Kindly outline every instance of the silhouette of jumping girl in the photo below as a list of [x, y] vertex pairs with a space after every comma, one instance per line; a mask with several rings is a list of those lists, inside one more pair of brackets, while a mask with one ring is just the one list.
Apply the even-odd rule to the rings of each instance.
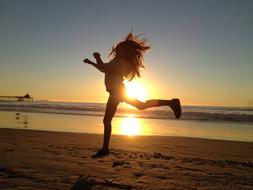
[[181, 115], [181, 107], [179, 99], [164, 100], [160, 100], [154, 99], [143, 102], [136, 99], [131, 99], [126, 96], [126, 89], [123, 83], [124, 80], [130, 81], [136, 77], [140, 77], [140, 70], [144, 68], [143, 61], [143, 55], [150, 47], [146, 45], [146, 41], [142, 39], [139, 39], [139, 36], [134, 36], [131, 31], [124, 40], [120, 42], [112, 48], [110, 55], [113, 57], [109, 63], [104, 63], [101, 58], [99, 53], [96, 52], [92, 54], [96, 60], [96, 64], [88, 59], [84, 59], [83, 62], [89, 64], [93, 66], [105, 74], [105, 81], [106, 91], [109, 92], [109, 96], [106, 107], [103, 121], [104, 125], [104, 137], [102, 149], [101, 149], [94, 155], [91, 157], [96, 158], [101, 157], [109, 155], [109, 144], [111, 133], [111, 122], [117, 109], [118, 104], [121, 102], [125, 102], [141, 110], [152, 107], [165, 106], [169, 106], [173, 111], [176, 118], [179, 119]]

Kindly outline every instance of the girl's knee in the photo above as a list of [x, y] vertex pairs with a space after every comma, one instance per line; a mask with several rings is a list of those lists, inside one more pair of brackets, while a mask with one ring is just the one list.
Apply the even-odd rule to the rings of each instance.
[[141, 102], [137, 104], [136, 107], [137, 109], [142, 110], [146, 109], [145, 102]]
[[144, 102], [142, 102], [136, 99], [132, 100], [126, 99], [123, 101], [131, 105], [140, 110], [143, 110], [147, 108], [146, 105], [146, 103]]

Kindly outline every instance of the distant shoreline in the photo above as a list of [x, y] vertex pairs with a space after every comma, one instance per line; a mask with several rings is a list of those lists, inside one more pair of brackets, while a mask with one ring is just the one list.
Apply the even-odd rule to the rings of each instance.
[[[253, 145], [253, 140], [252, 142], [248, 141], [240, 141], [232, 140], [216, 139], [206, 138], [194, 137], [178, 136], [174, 136], [156, 135], [137, 135], [131, 136], [119, 134], [112, 134], [113, 137], [126, 138], [140, 138], [144, 137], [145, 138], [157, 138], [161, 137], [162, 138], [166, 138], [187, 139], [209, 141], [218, 141], [225, 142], [244, 143], [249, 143]], [[98, 134], [92, 133], [80, 132], [76, 132], [58, 131], [43, 130], [35, 129], [26, 129], [8, 128], [0, 127], [0, 131], [3, 130], [14, 130], [29, 131], [33, 133], [33, 132], [44, 133], [48, 133], [71, 134], [75, 134], [86, 135], [97, 136], [97, 138], [103, 138], [103, 134], [101, 133], [96, 133]]]
[[[66, 114], [73, 115], [103, 116], [105, 109], [105, 104], [99, 103], [81, 103], [59, 102], [38, 102], [33, 102], [0, 102], [0, 111], [10, 111], [38, 113]], [[220, 107], [194, 106], [182, 106], [183, 113], [181, 119], [184, 120], [214, 121], [221, 121], [244, 122], [253, 122], [253, 108], [231, 107]], [[136, 118], [163, 119], [173, 119], [175, 118], [172, 112], [169, 107], [165, 107], [153, 108], [142, 111], [137, 110], [137, 109], [123, 104], [119, 106], [118, 111], [117, 109], [116, 117], [126, 117], [130, 115], [135, 115]]]
[[[119, 112], [113, 121], [113, 127], [112, 134], [122, 134], [127, 135], [129, 134], [145, 136], [174, 136], [209, 139], [229, 140], [247, 142], [253, 142], [253, 122], [247, 122], [216, 120], [203, 120], [199, 119], [195, 120], [180, 119], [180, 120], [156, 117], [154, 118], [149, 116], [154, 112], [146, 113], [150, 115], [141, 115]], [[0, 128], [12, 128], [54, 131], [83, 133], [98, 134], [103, 134], [103, 111], [97, 112], [91, 112], [85, 111], [84, 113], [75, 111], [65, 113], [65, 110], [55, 112], [51, 108], [46, 110], [42, 109], [37, 111], [31, 110], [21, 110], [15, 111], [10, 110], [6, 111], [0, 111]], [[162, 112], [155, 112], [155, 114], [167, 114], [168, 112], [164, 111]]]

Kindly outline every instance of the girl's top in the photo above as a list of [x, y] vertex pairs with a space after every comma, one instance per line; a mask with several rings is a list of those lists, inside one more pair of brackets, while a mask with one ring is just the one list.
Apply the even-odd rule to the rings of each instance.
[[116, 58], [114, 58], [108, 63], [104, 65], [105, 74], [105, 78], [104, 83], [105, 81], [106, 91], [108, 91], [110, 93], [115, 92], [119, 92], [123, 88], [125, 87], [123, 83], [124, 79], [124, 74], [127, 73], [128, 73], [129, 69], [128, 63], [124, 60]]

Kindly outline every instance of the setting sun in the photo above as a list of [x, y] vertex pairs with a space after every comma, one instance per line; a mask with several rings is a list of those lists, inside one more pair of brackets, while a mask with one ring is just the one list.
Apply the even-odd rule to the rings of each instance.
[[126, 82], [125, 84], [127, 91], [127, 96], [130, 98], [136, 98], [142, 101], [146, 100], [147, 96], [147, 92], [143, 84], [139, 81], [138, 81], [134, 80], [136, 81]]

